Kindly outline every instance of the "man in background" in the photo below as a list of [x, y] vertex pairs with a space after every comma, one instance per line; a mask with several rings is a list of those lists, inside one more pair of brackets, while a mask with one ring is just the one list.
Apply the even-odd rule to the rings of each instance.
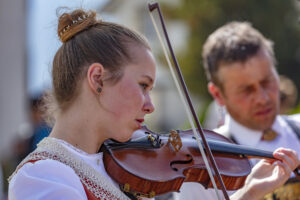
[[[224, 106], [228, 114], [225, 119], [225, 124], [214, 131], [224, 135], [239, 144], [269, 151], [273, 151], [279, 147], [283, 147], [293, 149], [300, 155], [300, 115], [288, 116], [288, 117], [279, 115], [280, 106], [279, 77], [275, 68], [276, 62], [273, 49], [273, 43], [267, 39], [247, 22], [231, 22], [219, 28], [209, 36], [203, 47], [203, 57], [204, 65], [209, 82], [208, 89], [210, 93], [220, 106]], [[203, 195], [203, 190], [192, 183], [183, 187], [180, 195], [180, 199], [194, 199]], [[293, 194], [295, 198], [300, 196], [300, 183], [292, 183], [284, 187], [289, 195]], [[279, 188], [276, 192], [265, 197], [265, 199], [285, 199], [284, 195]], [[202, 199], [217, 199], [212, 190], [206, 190], [207, 196]], [[253, 165], [257, 162], [253, 160]]]

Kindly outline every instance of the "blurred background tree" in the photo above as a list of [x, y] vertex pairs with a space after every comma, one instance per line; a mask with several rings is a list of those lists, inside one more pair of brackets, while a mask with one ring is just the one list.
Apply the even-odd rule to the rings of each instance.
[[163, 15], [168, 19], [175, 19], [182, 20], [189, 26], [188, 46], [187, 50], [182, 53], [177, 57], [180, 64], [189, 89], [195, 96], [196, 94], [209, 103], [212, 99], [207, 91], [207, 82], [203, 68], [201, 55], [202, 53], [202, 47], [208, 35], [221, 26], [231, 21], [248, 21], [268, 38], [274, 42], [275, 54], [278, 62], [277, 67], [279, 73], [285, 75], [290, 78], [295, 82], [296, 86], [300, 86], [300, 80], [298, 77], [300, 74], [300, 26], [298, 19], [300, 15], [298, 2], [294, 0], [253, 0], [249, 1], [243, 0], [181, 0], [176, 7], [169, 7], [168, 4], [162, 4]]

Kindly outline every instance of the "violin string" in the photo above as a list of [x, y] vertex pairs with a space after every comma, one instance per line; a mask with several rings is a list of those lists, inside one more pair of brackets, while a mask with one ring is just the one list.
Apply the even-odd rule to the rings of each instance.
[[202, 156], [209, 175], [216, 193], [218, 200], [221, 200], [218, 189], [217, 188], [215, 180], [212, 174], [212, 170], [208, 162], [208, 160], [205, 153], [198, 134], [196, 133], [196, 129], [194, 124], [192, 118], [190, 111], [189, 111], [187, 103], [183, 95], [182, 90], [179, 84], [177, 79], [173, 68], [169, 57], [165, 46], [163, 42], [162, 38], [158, 29], [157, 25], [151, 12], [149, 12], [155, 30], [158, 37], [164, 53], [166, 59], [168, 64], [168, 66], [171, 72], [172, 77], [175, 83], [177, 89], [179, 93], [180, 98], [183, 103], [188, 119], [192, 127], [193, 132], [195, 137]]

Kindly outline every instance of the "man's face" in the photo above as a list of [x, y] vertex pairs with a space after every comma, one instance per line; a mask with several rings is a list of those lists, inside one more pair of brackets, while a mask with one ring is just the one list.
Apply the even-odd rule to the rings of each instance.
[[271, 58], [265, 51], [261, 50], [255, 55], [244, 62], [239, 62], [228, 64], [220, 64], [218, 73], [218, 77], [223, 87], [222, 89], [213, 84], [212, 83], [209, 87], [210, 92], [221, 105], [225, 105], [228, 112], [237, 122], [251, 129], [260, 130], [264, 130], [271, 127], [279, 110], [279, 81], [277, 73]]

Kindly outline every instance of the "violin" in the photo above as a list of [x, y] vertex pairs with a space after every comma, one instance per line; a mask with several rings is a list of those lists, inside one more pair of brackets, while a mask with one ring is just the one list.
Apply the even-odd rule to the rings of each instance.
[[[122, 143], [110, 140], [106, 141], [102, 147], [105, 168], [110, 177], [120, 184], [121, 188], [124, 192], [133, 194], [135, 196], [141, 196], [151, 198], [155, 196], [179, 190], [183, 182], [197, 182], [201, 184], [206, 188], [211, 188], [212, 186], [209, 176], [195, 138], [191, 130], [183, 130], [171, 131], [166, 134], [158, 134], [151, 131], [144, 125], [141, 130], [141, 137]], [[229, 139], [212, 131], [203, 129], [204, 132], [224, 183], [227, 190], [236, 190], [242, 187], [247, 177], [251, 171], [251, 165], [248, 158], [267, 158], [274, 159], [272, 152], [270, 152], [235, 144]]]

